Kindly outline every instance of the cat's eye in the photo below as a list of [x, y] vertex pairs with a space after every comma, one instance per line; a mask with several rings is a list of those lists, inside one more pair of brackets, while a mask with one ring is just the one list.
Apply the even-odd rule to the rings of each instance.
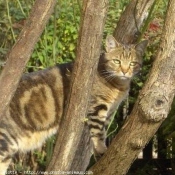
[[139, 63], [136, 62], [132, 62], [131, 61], [130, 66], [135, 66]]
[[117, 59], [113, 59], [114, 63], [116, 64], [120, 64], [121, 62], [121, 61]]

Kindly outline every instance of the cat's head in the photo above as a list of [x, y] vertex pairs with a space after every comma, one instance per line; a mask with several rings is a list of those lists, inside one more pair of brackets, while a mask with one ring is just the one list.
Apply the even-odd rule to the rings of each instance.
[[117, 42], [113, 36], [107, 36], [106, 41], [106, 51], [103, 64], [104, 64], [105, 68], [104, 76], [105, 76], [105, 72], [107, 73], [106, 76], [106, 78], [110, 80], [111, 79], [116, 78], [120, 80], [128, 80], [132, 78], [133, 76], [139, 72], [142, 66], [142, 58], [146, 47], [148, 42], [146, 40], [142, 41], [136, 45], [125, 46]]

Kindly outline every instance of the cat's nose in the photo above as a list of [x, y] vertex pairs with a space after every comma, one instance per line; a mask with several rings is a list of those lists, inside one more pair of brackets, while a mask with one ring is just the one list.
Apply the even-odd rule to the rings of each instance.
[[122, 73], [125, 75], [128, 71], [128, 69], [122, 69]]
[[122, 71], [123, 75], [127, 75], [125, 74], [127, 73], [129, 68], [126, 66], [122, 65], [121, 68], [121, 73]]

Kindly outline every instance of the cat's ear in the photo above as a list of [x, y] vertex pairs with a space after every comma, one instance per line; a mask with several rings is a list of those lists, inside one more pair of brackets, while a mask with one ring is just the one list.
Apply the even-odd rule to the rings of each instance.
[[106, 38], [106, 52], [110, 52], [113, 48], [114, 49], [120, 45], [115, 39], [112, 35], [108, 35]]
[[148, 40], [144, 40], [142, 41], [135, 46], [136, 51], [140, 54], [141, 54], [142, 57], [144, 53], [148, 43]]

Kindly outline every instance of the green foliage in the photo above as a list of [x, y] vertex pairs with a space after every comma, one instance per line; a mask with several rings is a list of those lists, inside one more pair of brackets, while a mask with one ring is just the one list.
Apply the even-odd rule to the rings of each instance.
[[78, 34], [78, 29], [80, 18], [80, 10], [78, 5], [69, 0], [70, 1], [61, 1], [56, 5], [55, 9], [55, 13], [54, 13], [45, 29], [43, 34], [41, 38], [36, 47], [28, 66], [30, 67], [35, 66], [40, 68], [44, 68], [54, 64], [57, 63], [67, 62], [72, 60], [75, 58], [75, 54], [76, 42]]
[[113, 34], [114, 30], [116, 27], [117, 22], [121, 14], [125, 8], [126, 5], [128, 4], [129, 0], [122, 0], [118, 1], [114, 0], [110, 0], [110, 3], [107, 16], [105, 27], [104, 34], [105, 36], [111, 34]]
[[[27, 66], [29, 72], [35, 70], [42, 69], [55, 64], [55, 63], [59, 63], [71, 61], [75, 58], [75, 53], [76, 43], [78, 35], [80, 16], [81, 8], [80, 10], [80, 5], [75, 2], [71, 0], [67, 0], [65, 1], [63, 0], [58, 2], [55, 8], [54, 12], [49, 21], [38, 43], [37, 44], [29, 62]], [[31, 8], [34, 2], [25, 0], [19, 2], [19, 0], [9, 1], [4, 2], [1, 0], [0, 6], [1, 12], [0, 12], [4, 19], [1, 23], [0, 30], [0, 34], [2, 35], [0, 43], [0, 55], [2, 59], [15, 42], [17, 37], [23, 26]]]

